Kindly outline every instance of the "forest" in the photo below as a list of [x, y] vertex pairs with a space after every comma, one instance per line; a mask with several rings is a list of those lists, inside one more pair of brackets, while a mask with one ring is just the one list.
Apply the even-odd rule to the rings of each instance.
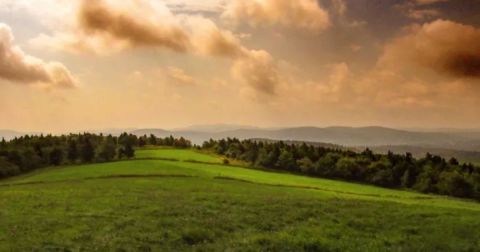
[[480, 200], [480, 167], [467, 163], [460, 163], [455, 157], [447, 160], [439, 156], [428, 154], [423, 158], [417, 159], [409, 153], [402, 155], [394, 154], [390, 151], [387, 155], [375, 154], [368, 148], [361, 152], [356, 152], [349, 150], [320, 147], [304, 144], [287, 144], [281, 141], [275, 142], [268, 141], [242, 140], [229, 138], [216, 141], [212, 140], [205, 142], [201, 148], [209, 149], [220, 155], [248, 162], [252, 166], [304, 174], [310, 176], [337, 179], [375, 185], [388, 188], [408, 189], [424, 193], [438, 194]]
[[107, 162], [125, 159], [132, 159], [135, 155], [135, 147], [142, 147], [146, 145], [173, 146], [171, 147], [184, 148], [191, 147], [191, 142], [182, 138], [176, 139], [171, 136], [164, 138], [158, 138], [152, 135], [137, 137], [136, 135], [124, 133], [117, 137], [110, 135], [106, 136], [87, 133], [56, 136], [51, 135], [27, 136], [15, 138], [10, 141], [3, 139], [0, 143], [0, 178], [9, 177], [24, 173], [40, 168], [51, 166], [96, 163]]

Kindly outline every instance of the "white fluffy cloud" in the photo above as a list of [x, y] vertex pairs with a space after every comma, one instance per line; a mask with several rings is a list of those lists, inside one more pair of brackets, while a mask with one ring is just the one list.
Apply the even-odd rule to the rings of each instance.
[[13, 44], [14, 38], [10, 27], [5, 24], [0, 23], [0, 78], [11, 82], [25, 84], [38, 84], [53, 88], [66, 88], [75, 86], [74, 78], [65, 66], [58, 62], [46, 62], [42, 60], [24, 53], [19, 47]]

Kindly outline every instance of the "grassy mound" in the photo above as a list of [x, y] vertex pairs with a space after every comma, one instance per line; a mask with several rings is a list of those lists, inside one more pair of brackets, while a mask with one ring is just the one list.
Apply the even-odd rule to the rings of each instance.
[[[223, 159], [189, 150], [158, 149], [137, 151], [138, 160], [46, 169], [0, 182], [0, 251], [19, 250], [125, 250], [129, 251], [192, 250], [222, 251], [226, 250], [253, 251], [263, 250], [280, 251], [284, 250], [295, 251], [375, 251], [379, 250], [430, 251], [474, 251], [480, 247], [480, 203], [402, 191], [397, 191], [350, 183], [220, 165]], [[207, 164], [197, 162], [218, 163]]]

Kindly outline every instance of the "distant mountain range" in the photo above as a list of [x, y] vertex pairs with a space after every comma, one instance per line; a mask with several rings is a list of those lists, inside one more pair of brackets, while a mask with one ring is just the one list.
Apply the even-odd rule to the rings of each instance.
[[[409, 152], [415, 157], [424, 157], [428, 153], [440, 156], [447, 159], [454, 157], [463, 162], [470, 162], [480, 164], [480, 151], [470, 151], [450, 149], [435, 147], [409, 146], [400, 146], [376, 146], [370, 147], [374, 152], [382, 154], [386, 154], [390, 151], [396, 153], [403, 154]], [[356, 148], [355, 150], [360, 151], [360, 148]]]
[[[265, 139], [291, 141], [301, 141], [337, 145], [361, 149], [367, 147], [381, 151], [385, 151], [421, 153], [428, 152], [428, 150], [435, 150], [440, 153], [454, 153], [462, 150], [462, 155], [469, 159], [479, 157], [480, 147], [480, 130], [446, 130], [442, 131], [410, 130], [404, 130], [381, 127], [328, 127], [324, 128], [314, 127], [270, 128], [258, 128], [249, 126], [216, 124], [217, 125], [200, 125], [171, 130], [154, 128], [150, 129], [124, 129], [98, 130], [90, 132], [117, 135], [121, 132], [128, 132], [137, 135], [148, 135], [153, 134], [159, 137], [173, 136], [187, 138], [196, 144], [200, 144], [210, 139], [220, 139], [230, 137], [242, 139]], [[26, 134], [9, 130], [0, 130], [0, 137], [7, 139]]]
[[230, 131], [240, 129], [261, 129], [258, 127], [250, 126], [246, 125], [226, 124], [210, 124], [206, 125], [194, 125], [182, 128], [173, 129], [172, 131], [191, 131], [208, 132], [213, 133], [217, 132]]
[[345, 146], [358, 146], [362, 147], [373, 146], [408, 146], [439, 147], [449, 149], [453, 149], [473, 151], [480, 151], [480, 132], [422, 132], [401, 130], [381, 127], [363, 127], [359, 128], [347, 127], [329, 127], [325, 128], [311, 127], [298, 127], [294, 128], [274, 129], [249, 128], [245, 129], [243, 128], [221, 131], [178, 130], [172, 131], [160, 129], [145, 129], [135, 130], [130, 132], [137, 135], [154, 134], [161, 137], [172, 135], [178, 137], [182, 136], [198, 144], [209, 139], [219, 139], [229, 137], [234, 137], [242, 139], [259, 138], [266, 139], [317, 142], [335, 144]]

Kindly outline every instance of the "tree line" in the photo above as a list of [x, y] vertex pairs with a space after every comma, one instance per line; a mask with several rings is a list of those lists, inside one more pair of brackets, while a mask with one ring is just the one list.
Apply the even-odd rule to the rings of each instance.
[[159, 138], [152, 135], [147, 137], [146, 135], [138, 137], [135, 135], [124, 133], [117, 137], [110, 135], [106, 136], [87, 133], [56, 136], [50, 135], [32, 136], [28, 135], [20, 137], [7, 141], [4, 138], [0, 143], [0, 178], [10, 177], [44, 167], [72, 164], [79, 164], [105, 162], [126, 159], [132, 159], [135, 155], [135, 147], [142, 147], [146, 145], [169, 146], [180, 148], [187, 148], [191, 147], [191, 142], [183, 138], [177, 139], [173, 137]]
[[229, 158], [245, 161], [253, 166], [299, 173], [314, 176], [352, 181], [376, 185], [381, 187], [411, 189], [419, 192], [446, 195], [457, 197], [480, 199], [480, 168], [468, 163], [461, 163], [454, 158], [447, 160], [439, 156], [428, 154], [424, 158], [416, 159], [409, 153], [401, 155], [390, 152], [386, 155], [376, 154], [367, 148], [364, 152], [354, 152], [349, 150], [320, 147], [304, 144], [287, 144], [281, 141], [277, 142], [269, 142], [250, 140], [241, 140], [229, 138], [216, 141], [212, 140], [204, 142], [202, 148], [212, 150], [218, 154], [227, 156]]

